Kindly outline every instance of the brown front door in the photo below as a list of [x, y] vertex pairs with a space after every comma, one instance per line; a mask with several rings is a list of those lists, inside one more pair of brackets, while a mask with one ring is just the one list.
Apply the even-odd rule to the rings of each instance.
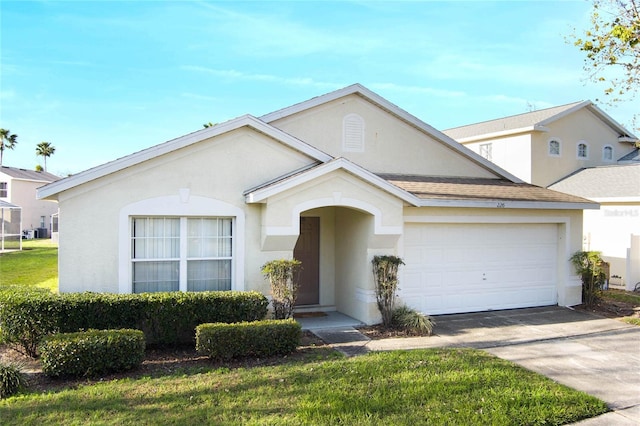
[[320, 246], [319, 217], [300, 217], [300, 235], [294, 249], [294, 258], [302, 262], [302, 270], [300, 274], [297, 300], [295, 305], [310, 305], [319, 304], [319, 250]]

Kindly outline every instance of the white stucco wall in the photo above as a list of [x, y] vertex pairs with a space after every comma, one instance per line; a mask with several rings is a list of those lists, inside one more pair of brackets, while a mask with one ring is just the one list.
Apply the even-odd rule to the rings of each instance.
[[[355, 94], [276, 121], [271, 124], [311, 144], [335, 157], [344, 157], [363, 167], [376, 173], [391, 173], [442, 176], [456, 176], [494, 178], [495, 174], [489, 172], [441, 143], [436, 141], [414, 127], [400, 120]], [[364, 150], [360, 152], [345, 151], [342, 144], [343, 138], [343, 120], [346, 115], [357, 113], [364, 120]]]
[[512, 174], [526, 182], [531, 183], [532, 176], [531, 163], [531, 134], [521, 134], [488, 141], [465, 143], [466, 147], [479, 154], [480, 152], [480, 145], [490, 143], [492, 155], [491, 161]]
[[[93, 291], [118, 292], [119, 232], [119, 215], [124, 206], [147, 199], [168, 196], [177, 196], [181, 189], [189, 189], [191, 196], [215, 199], [244, 210], [250, 231], [255, 231], [261, 212], [259, 206], [249, 206], [245, 204], [243, 194], [245, 190], [307, 165], [311, 160], [301, 153], [291, 150], [263, 135], [243, 128], [215, 139], [192, 145], [177, 152], [155, 158], [101, 179], [78, 186], [59, 195], [60, 217], [60, 235], [59, 286], [61, 292], [84, 291], [89, 289]], [[267, 256], [247, 256], [245, 275], [247, 285], [265, 288], [265, 283], [259, 271]], [[245, 249], [254, 253], [259, 241], [255, 239], [259, 233], [248, 231]]]

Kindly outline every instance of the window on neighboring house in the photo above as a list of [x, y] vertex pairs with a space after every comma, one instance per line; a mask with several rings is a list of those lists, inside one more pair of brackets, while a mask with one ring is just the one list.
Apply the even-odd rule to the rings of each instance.
[[6, 182], [0, 182], [0, 198], [7, 198], [8, 196], [8, 183]]
[[483, 144], [479, 144], [479, 152], [481, 156], [490, 161], [492, 161], [492, 143], [487, 143]]
[[555, 139], [553, 139], [549, 141], [548, 154], [551, 156], [560, 156], [560, 141]]
[[613, 159], [613, 147], [609, 145], [607, 145], [603, 147], [603, 157], [602, 157], [604, 161], [612, 161]]
[[192, 291], [231, 290], [232, 272], [232, 237], [233, 219], [213, 217], [190, 218], [182, 217], [134, 217], [132, 221], [132, 272], [134, 293], [166, 291]]
[[44, 216], [40, 216], [40, 228], [45, 228], [46, 226], [46, 217]]
[[587, 159], [588, 157], [588, 147], [586, 143], [584, 142], [580, 142], [577, 146], [577, 157], [581, 159]]
[[343, 118], [343, 151], [352, 152], [364, 152], [364, 147], [365, 143], [364, 136], [364, 121], [362, 117], [356, 114], [349, 114]]

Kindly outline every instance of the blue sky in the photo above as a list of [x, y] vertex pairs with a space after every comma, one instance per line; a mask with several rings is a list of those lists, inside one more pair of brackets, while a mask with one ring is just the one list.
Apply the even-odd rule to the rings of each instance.
[[[601, 96], [601, 88], [586, 80], [582, 53], [564, 39], [568, 35], [589, 25], [590, 1], [433, 2], [329, 1], [234, 2], [184, 1], [0, 1], [0, 6], [0, 126], [18, 134], [18, 143], [13, 151], [5, 151], [3, 164], [31, 169], [44, 162], [34, 154], [38, 142], [51, 141], [57, 152], [47, 160], [48, 171], [62, 175], [75, 173], [202, 128], [204, 122], [221, 122], [247, 113], [258, 116], [358, 82], [438, 129], [447, 128]], [[598, 104], [615, 119], [631, 128], [632, 105], [628, 103], [614, 107]]]

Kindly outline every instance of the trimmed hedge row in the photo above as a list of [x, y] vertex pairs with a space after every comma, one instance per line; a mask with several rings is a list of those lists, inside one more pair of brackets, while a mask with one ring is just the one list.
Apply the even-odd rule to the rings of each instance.
[[196, 329], [196, 348], [198, 352], [214, 360], [224, 360], [252, 356], [262, 357], [292, 353], [300, 343], [301, 333], [301, 326], [293, 319], [285, 320], [268, 320], [230, 324], [220, 323], [201, 324]]
[[265, 296], [257, 292], [220, 291], [216, 292], [176, 292], [129, 294], [91, 293], [70, 293], [58, 294], [38, 292], [0, 292], [0, 340], [20, 345], [29, 356], [36, 356], [39, 343], [44, 336], [58, 332], [74, 332], [91, 329], [112, 329], [129, 328], [143, 331], [149, 346], [193, 344], [195, 339], [194, 330], [199, 324], [215, 322], [227, 323], [260, 320], [266, 317], [268, 302]]
[[49, 376], [56, 377], [62, 376], [85, 377], [92, 377], [108, 373], [125, 371], [139, 366], [144, 359], [145, 349], [145, 338], [142, 331], [127, 329], [119, 330], [92, 330], [84, 332], [55, 334], [47, 337], [43, 340], [40, 348], [42, 367], [44, 373]]

